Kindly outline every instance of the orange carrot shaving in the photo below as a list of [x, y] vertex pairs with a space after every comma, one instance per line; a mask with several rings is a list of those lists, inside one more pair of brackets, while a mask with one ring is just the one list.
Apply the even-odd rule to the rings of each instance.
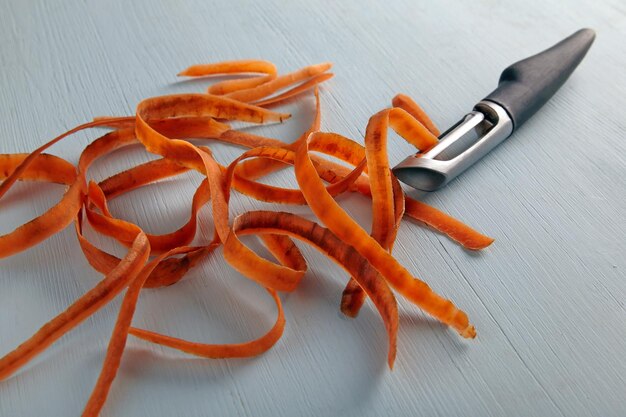
[[[295, 166], [296, 177], [309, 206], [313, 211], [339, 238], [352, 246], [371, 263], [394, 288], [412, 302], [437, 319], [453, 327], [464, 337], [473, 338], [476, 333], [474, 328], [469, 322], [467, 315], [462, 311], [456, 308], [452, 302], [443, 298], [432, 291], [428, 285], [413, 276], [402, 266], [356, 223], [332, 198], [328, 193], [316, 172], [312, 162], [308, 155], [308, 141], [303, 143], [296, 153]], [[311, 135], [322, 135], [320, 132]]]
[[235, 91], [252, 88], [276, 78], [277, 71], [275, 66], [271, 62], [259, 60], [241, 60], [239, 61], [230, 61], [208, 64], [194, 65], [179, 73], [179, 76], [197, 77], [202, 76], [230, 74], [253, 73], [263, 73], [268, 75], [257, 77], [222, 81], [214, 84], [208, 89], [209, 94], [223, 95]]
[[[7, 257], [25, 250], [37, 244], [63, 229], [69, 224], [80, 209], [85, 185], [82, 176], [77, 176], [68, 189], [59, 203], [54, 206], [42, 215], [20, 226], [12, 232], [0, 237], [0, 258]], [[16, 181], [22, 178], [29, 179], [35, 179], [35, 172], [41, 172], [47, 170], [54, 170], [61, 162], [57, 159], [48, 159], [47, 164], [51, 165], [44, 169], [39, 165], [45, 161], [41, 157], [42, 152], [59, 141], [76, 132], [103, 124], [103, 122], [91, 122], [76, 127], [48, 142], [27, 155], [6, 155], [0, 162], [0, 178], [4, 180], [0, 185], [0, 199], [11, 188]], [[36, 171], [28, 172], [31, 165], [35, 165]], [[49, 174], [43, 174], [44, 179]]]
[[312, 65], [285, 75], [279, 76], [275, 79], [267, 82], [256, 87], [232, 92], [226, 95], [227, 97], [244, 102], [251, 102], [259, 100], [287, 87], [296, 83], [319, 75], [331, 68], [332, 64], [328, 63], [321, 63], [323, 64]]
[[477, 232], [461, 222], [433, 207], [414, 199], [406, 198], [405, 202], [406, 206], [406, 215], [414, 219], [422, 222], [445, 234], [468, 249], [473, 250], [479, 250], [485, 248], [495, 241], [494, 239]]
[[281, 302], [275, 290], [267, 289], [276, 304], [278, 312], [277, 318], [273, 327], [265, 334], [259, 338], [246, 342], [234, 344], [206, 344], [188, 341], [137, 328], [131, 328], [129, 333], [136, 337], [161, 345], [170, 347], [194, 355], [209, 358], [238, 358], [256, 356], [263, 353], [269, 349], [279, 340], [283, 333], [285, 325], [284, 313]]
[[272, 104], [276, 104], [284, 101], [310, 89], [318, 85], [319, 84], [328, 80], [335, 75], [331, 73], [323, 73], [318, 75], [317, 75], [289, 90], [279, 95], [262, 100], [252, 103], [259, 106], [267, 106]]
[[238, 61], [225, 61], [209, 64], [201, 64], [191, 66], [179, 73], [178, 76], [187, 76], [194, 77], [220, 74], [239, 73], [257, 73], [276, 74], [276, 68], [274, 64], [268, 61], [258, 60], [240, 60]]
[[[371, 236], [383, 249], [391, 251], [399, 225], [400, 219], [404, 210], [404, 196], [397, 180], [391, 172], [388, 161], [386, 139], [389, 125], [401, 135], [420, 149], [430, 148], [437, 140], [420, 122], [405, 111], [399, 108], [392, 108], [378, 113], [371, 118], [368, 124], [365, 137], [365, 150], [370, 180], [370, 185], [373, 215]], [[347, 298], [341, 302], [341, 309], [347, 316], [355, 316], [364, 300], [364, 296], [357, 286], [352, 281], [347, 285], [343, 296]]]
[[394, 107], [401, 108], [407, 112], [428, 129], [434, 136], [439, 136], [440, 134], [439, 130], [424, 111], [423, 111], [419, 105], [408, 96], [403, 94], [397, 94], [392, 100], [392, 106]]
[[[265, 352], [277, 343], [285, 329], [285, 316], [278, 291], [295, 291], [309, 268], [295, 240], [311, 245], [346, 271], [349, 278], [341, 298], [341, 312], [354, 318], [369, 298], [385, 326], [388, 341], [387, 362], [391, 369], [396, 358], [399, 319], [395, 291], [437, 319], [457, 330], [464, 337], [473, 338], [476, 333], [466, 314], [402, 266], [391, 254], [402, 219], [407, 217], [426, 224], [469, 249], [478, 250], [490, 245], [493, 240], [433, 207], [407, 197], [391, 171], [387, 155], [387, 134], [390, 127], [422, 153], [437, 143], [439, 131], [423, 110], [410, 98], [400, 94], [392, 99], [393, 107], [376, 113], [369, 119], [363, 145], [339, 134], [319, 132], [322, 121], [318, 85], [332, 77], [329, 63], [313, 65], [280, 76], [274, 64], [259, 60], [238, 60], [191, 66], [178, 75], [191, 77], [236, 76], [210, 85], [207, 93], [191, 93], [148, 98], [138, 103], [134, 117], [100, 117], [67, 131], [29, 154], [0, 154], [0, 199], [18, 181], [49, 181], [69, 186], [60, 201], [39, 217], [0, 237], [0, 259], [24, 251], [73, 223], [78, 242], [88, 263], [104, 276], [101, 281], [14, 350], [0, 358], [0, 380], [8, 378], [37, 355], [120, 294], [124, 295], [99, 376], [82, 415], [93, 416], [100, 414], [122, 361], [128, 335], [198, 356], [210, 358], [251, 357]], [[177, 338], [131, 326], [142, 288], [172, 286], [221, 245], [227, 264], [264, 288], [275, 302], [277, 314], [274, 325], [259, 338], [241, 343], [209, 344]], [[149, 234], [109, 209], [108, 201], [144, 186], [191, 171], [195, 170], [203, 177], [191, 199], [188, 220], [177, 229], [161, 235]], [[231, 128], [230, 121], [260, 124], [286, 121], [291, 115], [269, 110], [265, 107], [280, 104], [313, 89], [316, 105], [312, 124], [292, 143]], [[133, 144], [161, 157], [129, 168], [97, 183], [88, 177], [90, 165], [104, 156]], [[326, 227], [297, 215], [282, 211], [250, 211], [231, 217], [230, 197], [233, 191], [267, 202], [307, 205]], [[81, 153], [76, 166], [58, 157], [42, 152], [75, 132], [93, 128], [113, 129], [89, 144]], [[371, 198], [373, 216], [370, 233], [359, 226], [339, 205], [335, 197], [354, 191]], [[86, 226], [129, 249], [121, 259], [95, 246], [82, 234]], [[258, 182], [263, 176], [292, 165], [299, 188], [289, 189]], [[209, 146], [215, 141], [247, 149], [230, 163], [220, 163]], [[214, 234], [199, 234], [197, 218], [200, 209], [210, 202]], [[241, 235], [257, 235], [274, 259], [265, 259], [241, 241]]]
[[105, 305], [124, 289], [137, 275], [142, 269], [149, 255], [149, 244], [144, 234], [138, 234], [126, 256], [99, 284], [76, 301], [65, 311], [46, 324], [35, 334], [17, 348], [0, 359], [0, 380], [5, 379], [62, 336]]
[[[4, 179], [3, 185], [12, 178], [27, 180], [41, 180], [71, 185], [60, 201], [40, 216], [20, 226], [10, 233], [0, 236], [0, 258], [8, 257], [27, 249], [37, 244], [63, 229], [71, 222], [81, 206], [81, 200], [82, 184], [76, 180], [76, 171], [74, 166], [60, 158], [44, 154], [39, 154], [29, 160], [29, 155], [23, 154], [15, 154], [11, 155], [0, 155], [0, 179]], [[19, 170], [20, 166], [25, 168]]]
[[338, 239], [331, 231], [320, 226], [315, 223], [290, 213], [260, 212], [249, 212], [235, 219], [234, 229], [240, 234], [253, 232], [258, 233], [284, 233], [309, 243], [331, 258], [349, 273], [371, 298], [380, 313], [387, 329], [389, 341], [388, 358], [388, 364], [392, 368], [396, 355], [396, 343], [398, 320], [397, 305], [393, 294], [385, 282], [367, 260], [356, 252], [354, 248]]
[[161, 261], [169, 256], [189, 252], [198, 248], [190, 247], [178, 247], [156, 258], [142, 268], [140, 272], [136, 275], [130, 284], [124, 297], [112, 335], [110, 339], [106, 355], [101, 372], [83, 412], [83, 416], [97, 416], [104, 404], [108, 395], [109, 390], [118, 370], [126, 343], [127, 337], [131, 322], [141, 290], [150, 274]]

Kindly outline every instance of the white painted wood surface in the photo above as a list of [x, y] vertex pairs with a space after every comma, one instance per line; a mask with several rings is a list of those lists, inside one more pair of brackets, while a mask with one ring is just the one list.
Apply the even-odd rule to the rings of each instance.
[[[386, 416], [626, 416], [626, 49], [626, 7], [622, 1], [416, 1], [354, 2], [316, 1], [77, 1], [1, 0], [0, 9], [0, 153], [30, 151], [48, 138], [98, 114], [131, 114], [140, 98], [174, 92], [199, 91], [203, 82], [177, 82], [174, 75], [188, 64], [258, 56], [275, 62], [283, 72], [314, 62], [333, 61], [336, 77], [322, 88], [323, 127], [361, 140], [368, 116], [388, 105], [395, 92], [403, 92], [415, 97], [444, 129], [493, 88], [503, 67], [544, 48], [583, 26], [597, 29], [596, 44], [563, 89], [523, 128], [462, 177], [425, 200], [498, 239], [483, 253], [467, 253], [443, 236], [407, 221], [399, 233], [395, 254], [403, 264], [467, 311], [478, 329], [478, 339], [465, 342], [403, 301], [398, 358], [394, 372], [385, 366], [386, 341], [382, 323], [369, 304], [355, 321], [340, 316], [338, 305], [346, 274], [309, 248], [304, 248], [312, 269], [297, 292], [284, 296], [288, 321], [284, 338], [268, 353], [252, 360], [207, 360], [192, 358], [132, 338], [103, 414], [107, 416]], [[218, 256], [204, 262], [173, 288], [144, 291], [134, 323], [174, 335], [212, 342], [241, 341], [260, 334], [271, 325], [276, 311], [263, 291], [231, 270]], [[0, 262], [0, 355], [12, 349], [100, 279], [83, 258], [71, 227], [34, 249]], [[119, 299], [58, 342], [17, 375], [0, 384], [0, 416], [79, 415], [97, 378], [119, 303]], [[165, 232], [184, 222], [197, 175], [190, 174], [113, 201], [112, 209], [153, 232]], [[61, 186], [21, 185], [0, 202], [0, 234], [42, 212], [61, 196]], [[312, 99], [288, 106], [295, 117], [284, 125], [258, 128], [254, 131], [292, 141], [310, 121]], [[109, 157], [90, 171], [96, 180], [151, 157], [138, 150]], [[89, 132], [57, 144], [51, 151], [72, 161], [97, 132]], [[341, 200], [364, 225], [368, 223], [368, 201], [350, 196]], [[391, 159], [398, 162], [410, 148], [392, 138]], [[238, 195], [233, 213], [262, 205]], [[227, 163], [240, 151], [216, 146], [220, 160]], [[294, 184], [290, 172], [273, 177], [274, 184]], [[202, 232], [211, 232], [209, 210], [202, 211]], [[32, 200], [24, 204], [16, 197], [32, 192]], [[94, 236], [94, 241], [113, 249], [110, 241]]]

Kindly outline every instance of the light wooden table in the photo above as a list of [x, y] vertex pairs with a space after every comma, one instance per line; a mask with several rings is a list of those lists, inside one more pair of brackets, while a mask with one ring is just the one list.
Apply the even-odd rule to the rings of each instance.
[[[269, 353], [251, 360], [201, 360], [131, 339], [103, 415], [135, 416], [626, 416], [626, 70], [626, 5], [621, 1], [423, 1], [347, 2], [325, 1], [222, 2], [192, 1], [1, 1], [0, 6], [0, 152], [27, 152], [54, 135], [100, 114], [132, 114], [137, 101], [147, 96], [203, 89], [204, 82], [178, 83], [174, 75], [188, 64], [257, 56], [275, 62], [283, 72], [314, 62], [333, 61], [336, 77], [322, 88], [323, 128], [361, 140], [369, 116], [386, 106], [398, 91], [413, 95], [444, 129], [493, 89], [504, 66], [543, 49], [583, 26], [597, 29], [597, 39], [586, 59], [561, 91], [519, 132], [448, 187], [424, 199], [497, 239], [493, 246], [479, 254], [466, 252], [443, 236], [407, 221], [399, 233], [395, 254], [402, 263], [468, 312], [480, 333], [475, 341], [464, 341], [402, 300], [398, 358], [394, 372], [385, 368], [386, 340], [382, 323], [369, 304], [355, 321], [340, 316], [338, 305], [346, 274], [308, 247], [304, 249], [312, 267], [299, 290], [284, 296], [288, 323], [284, 337]], [[275, 309], [262, 290], [238, 275], [217, 256], [205, 261], [176, 286], [144, 292], [134, 324], [176, 335], [214, 343], [240, 341], [260, 334], [271, 325]], [[0, 262], [0, 355], [8, 352], [100, 279], [85, 261], [71, 227], [36, 248]], [[63, 339], [11, 379], [0, 383], [0, 416], [79, 415], [97, 377], [119, 303], [119, 299]], [[153, 232], [170, 231], [184, 220], [198, 175], [191, 174], [113, 201], [111, 209]], [[0, 203], [0, 234], [49, 207], [62, 194], [61, 186], [20, 185]], [[311, 98], [289, 106], [295, 117], [287, 123], [253, 131], [292, 141], [311, 120]], [[90, 172], [97, 180], [150, 157], [138, 149], [108, 157]], [[50, 151], [73, 161], [97, 132], [88, 132], [64, 141]], [[366, 199], [351, 197], [340, 200], [365, 226], [370, 211]], [[396, 163], [411, 149], [394, 137], [390, 153]], [[235, 196], [233, 212], [261, 206], [252, 200]], [[241, 151], [216, 145], [220, 161], [227, 162]], [[202, 210], [201, 232], [211, 233], [210, 211]], [[287, 171], [273, 178], [275, 184], [295, 184]], [[113, 249], [111, 241], [93, 236], [94, 242]], [[18, 203], [19, 195], [32, 192], [30, 203]]]

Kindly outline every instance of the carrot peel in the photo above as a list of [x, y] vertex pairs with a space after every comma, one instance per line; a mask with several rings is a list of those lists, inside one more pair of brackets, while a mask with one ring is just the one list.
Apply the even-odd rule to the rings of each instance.
[[[82, 415], [93, 416], [100, 414], [123, 359], [129, 333], [136, 338], [206, 358], [251, 357], [270, 350], [280, 339], [287, 323], [279, 292], [296, 291], [310, 268], [299, 245], [308, 244], [339, 265], [349, 278], [341, 297], [341, 312], [354, 318], [368, 299], [381, 317], [387, 336], [387, 364], [392, 369], [397, 356], [398, 312], [396, 292], [467, 339], [477, 334], [466, 313], [435, 291], [391, 256], [403, 218], [413, 219], [443, 233], [467, 249], [480, 250], [490, 245], [493, 240], [437, 209], [408, 197], [391, 171], [387, 154], [387, 136], [390, 128], [422, 153], [438, 142], [439, 130], [420, 106], [407, 95], [394, 96], [391, 107], [372, 115], [365, 130], [364, 145], [337, 133], [321, 131], [319, 85], [332, 77], [329, 63], [312, 65], [281, 75], [273, 63], [260, 60], [240, 60], [190, 66], [178, 76], [205, 77], [209, 81], [220, 75], [233, 77], [213, 83], [205, 93], [190, 93], [146, 98], [137, 105], [135, 116], [100, 117], [67, 131], [28, 154], [0, 154], [0, 199], [19, 181], [44, 181], [68, 186], [60, 201], [40, 216], [0, 237], [0, 259], [22, 252], [74, 223], [77, 240], [89, 264], [104, 276], [101, 281], [14, 350], [0, 358], [0, 380], [10, 377], [37, 355], [125, 291], [100, 373]], [[256, 339], [240, 343], [211, 344], [187, 340], [131, 326], [142, 289], [174, 285], [196, 265], [221, 246], [226, 263], [264, 288], [276, 304], [276, 319], [270, 329]], [[139, 188], [191, 171], [201, 176], [189, 208], [189, 219], [174, 231], [159, 235], [147, 233], [109, 208], [109, 201]], [[313, 120], [303, 133], [291, 143], [233, 128], [238, 123], [264, 124], [287, 121], [290, 114], [267, 109], [308, 92], [313, 91], [316, 104]], [[97, 182], [88, 177], [89, 169], [95, 161], [120, 149], [138, 145], [160, 158], [141, 163]], [[77, 165], [43, 151], [74, 133], [91, 128], [110, 129], [82, 150]], [[253, 210], [231, 216], [231, 196], [235, 192], [260, 201], [289, 205], [307, 205], [320, 222], [286, 211]], [[371, 199], [372, 221], [369, 231], [363, 228], [339, 205], [339, 197], [354, 191]], [[93, 245], [84, 234], [85, 227], [111, 237], [127, 250], [121, 259]], [[262, 177], [291, 166], [299, 187], [290, 189], [261, 182]], [[214, 152], [213, 141], [246, 148], [239, 156], [224, 164]], [[241, 236], [256, 235], [272, 256], [265, 258], [243, 243]], [[198, 217], [203, 206], [209, 206], [214, 231], [199, 234]]]

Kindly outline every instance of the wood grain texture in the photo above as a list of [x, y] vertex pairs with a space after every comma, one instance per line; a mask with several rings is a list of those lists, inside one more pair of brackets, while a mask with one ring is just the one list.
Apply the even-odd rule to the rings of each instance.
[[[314, 62], [333, 61], [336, 77], [322, 88], [323, 127], [360, 140], [370, 115], [388, 105], [397, 91], [414, 96], [444, 129], [493, 88], [503, 67], [546, 47], [583, 26], [597, 29], [597, 40], [590, 53], [562, 90], [515, 135], [445, 189], [424, 199], [496, 238], [494, 245], [478, 255], [464, 251], [444, 237], [413, 223], [403, 224], [394, 252], [403, 264], [467, 311], [478, 329], [478, 339], [467, 343], [402, 301], [398, 359], [393, 373], [385, 367], [386, 344], [383, 325], [369, 304], [355, 321], [341, 317], [337, 309], [346, 274], [310, 249], [304, 249], [312, 267], [300, 290], [284, 296], [288, 327], [282, 340], [268, 353], [252, 360], [200, 360], [131, 339], [103, 416], [388, 416], [626, 416], [626, 71], [626, 7], [621, 0], [550, 2], [535, 0], [474, 2], [390, 0], [384, 2], [286, 1], [84, 1], [0, 0], [0, 152], [24, 152], [94, 115], [131, 114], [137, 102], [147, 96], [201, 89], [202, 82], [178, 82], [173, 75], [191, 63], [258, 57], [274, 61], [283, 72]], [[180, 283], [168, 289], [144, 291], [134, 324], [180, 336], [215, 342], [240, 341], [263, 333], [273, 323], [274, 307], [264, 291], [235, 273], [218, 256], [205, 261]], [[34, 249], [0, 262], [0, 355], [8, 352], [100, 279], [83, 258], [70, 227]], [[63, 339], [16, 376], [0, 384], [0, 416], [79, 415], [96, 380], [119, 305], [119, 299]], [[192, 174], [115, 199], [111, 208], [153, 232], [163, 232], [183, 223], [198, 175]], [[60, 186], [21, 185], [0, 202], [0, 234], [40, 213], [62, 195]], [[295, 116], [288, 124], [262, 127], [254, 131], [292, 141], [311, 120], [312, 99], [288, 106]], [[91, 170], [96, 179], [151, 157], [136, 149], [107, 158]], [[72, 161], [96, 133], [80, 134], [55, 146], [51, 151]], [[367, 200], [351, 196], [341, 200], [364, 225], [370, 220]], [[260, 205], [244, 197], [234, 197], [233, 214]], [[409, 147], [392, 138], [391, 161], [400, 161]], [[240, 151], [216, 146], [220, 161], [230, 161]], [[210, 212], [202, 211], [201, 231], [211, 233]], [[274, 176], [276, 184], [294, 184], [290, 172]], [[22, 192], [34, 195], [27, 205], [16, 201]], [[112, 249], [111, 241], [95, 236], [95, 242]]]

